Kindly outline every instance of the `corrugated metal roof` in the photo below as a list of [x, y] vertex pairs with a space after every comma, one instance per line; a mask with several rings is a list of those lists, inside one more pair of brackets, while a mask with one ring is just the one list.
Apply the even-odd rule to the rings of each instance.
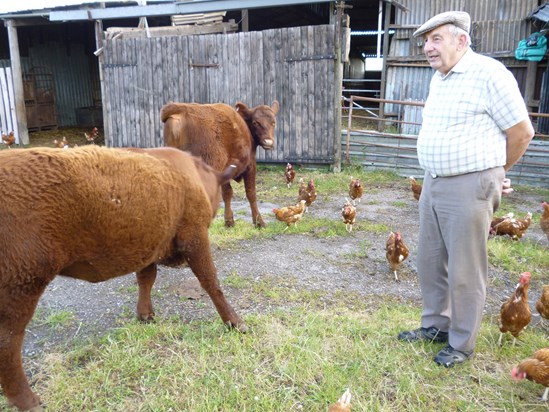
[[549, 20], [549, 3], [545, 3], [532, 12], [530, 16], [528, 17], [534, 18], [540, 20], [544, 22], [548, 22]]
[[[90, 4], [97, 3], [92, 1], [83, 2], [82, 0], [28, 0], [24, 1], [11, 0], [0, 2], [0, 14], [30, 11], [36, 11], [47, 10], [58, 7]], [[105, 2], [109, 2], [109, 0], [105, 0]], [[135, 1], [131, 2], [135, 4]]]

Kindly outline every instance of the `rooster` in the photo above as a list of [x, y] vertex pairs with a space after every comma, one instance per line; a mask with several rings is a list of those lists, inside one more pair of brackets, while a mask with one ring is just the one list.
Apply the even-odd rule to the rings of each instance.
[[536, 351], [531, 357], [524, 360], [511, 370], [511, 374], [513, 379], [518, 382], [525, 378], [544, 386], [545, 390], [541, 398], [542, 401], [547, 401], [549, 393], [549, 347], [547, 347]]
[[350, 233], [352, 230], [353, 224], [355, 223], [356, 217], [356, 208], [347, 198], [346, 201], [342, 209], [342, 216], [343, 222], [346, 226], [346, 230]]
[[351, 177], [351, 181], [349, 187], [349, 195], [352, 201], [353, 201], [353, 205], [355, 204], [354, 200], [358, 199], [358, 203], [360, 203], [361, 198], [363, 194], [363, 187], [360, 179], [359, 178], [353, 179], [355, 178]]
[[547, 237], [548, 241], [549, 239], [549, 205], [547, 202], [543, 202], [541, 205], [543, 209], [543, 211], [542, 215], [540, 219], [540, 227]]
[[490, 234], [495, 235], [506, 235], [510, 236], [514, 240], [518, 240], [523, 237], [530, 225], [531, 221], [532, 213], [528, 212], [522, 219], [518, 218], [514, 218], [513, 213], [510, 213], [500, 218], [494, 218], [491, 223], [490, 230]]
[[413, 195], [414, 198], [419, 201], [422, 189], [422, 185], [418, 183], [414, 177], [412, 176], [408, 177], [411, 181], [411, 188]]
[[351, 410], [351, 404], [350, 406], [351, 398], [351, 394], [349, 389], [347, 389], [336, 403], [333, 404], [329, 407], [328, 412], [350, 412]]
[[279, 208], [273, 208], [272, 210], [274, 213], [277, 220], [284, 222], [288, 225], [284, 229], [284, 231], [288, 229], [292, 223], [297, 227], [297, 223], [301, 218], [305, 210], [305, 200], [301, 200], [294, 206], [290, 206]]
[[298, 201], [305, 200], [306, 204], [305, 211], [307, 212], [309, 206], [317, 199], [317, 194], [314, 182], [311, 178], [306, 186], [303, 179], [304, 178], [300, 178], [300, 185], [298, 193]]
[[529, 272], [525, 272], [520, 275], [519, 281], [513, 294], [509, 297], [507, 301], [502, 304], [500, 311], [500, 336], [498, 340], [498, 345], [501, 345], [503, 334], [507, 332], [511, 333], [513, 337], [513, 346], [515, 345], [516, 339], [523, 330], [531, 321], [531, 312], [528, 301], [528, 291], [530, 283], [531, 273]]
[[397, 274], [397, 270], [401, 263], [408, 257], [409, 253], [409, 249], [405, 244], [400, 233], [398, 232], [390, 232], [389, 236], [386, 243], [386, 257], [395, 276], [395, 281], [399, 282]]
[[290, 163], [287, 163], [287, 165], [285, 171], [285, 178], [287, 183], [287, 187], [290, 188], [295, 178], [296, 173], [293, 167]]
[[549, 320], [549, 285], [544, 285], [542, 291], [540, 298], [537, 300], [535, 305], [536, 309], [540, 315], [543, 319]]
[[16, 140], [15, 138], [14, 131], [12, 131], [7, 135], [6, 136], [3, 132], [2, 135], [2, 140], [5, 145], [9, 148], [14, 144]]
[[84, 132], [85, 139], [90, 143], [93, 144], [95, 143], [95, 140], [98, 136], [98, 131], [97, 127], [93, 127], [93, 129], [88, 133]]
[[56, 148], [62, 148], [64, 149], [69, 148], [69, 143], [66, 138], [67, 137], [63, 136], [62, 140], [54, 139], [53, 143]]

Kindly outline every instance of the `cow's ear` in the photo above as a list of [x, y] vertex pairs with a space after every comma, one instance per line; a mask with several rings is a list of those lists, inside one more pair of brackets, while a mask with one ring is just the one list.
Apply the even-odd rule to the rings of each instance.
[[276, 116], [277, 112], [278, 114], [279, 108], [279, 102], [276, 100], [275, 99], [271, 106], [271, 108]]
[[235, 106], [236, 107], [236, 111], [240, 113], [240, 114], [244, 119], [248, 119], [250, 116], [250, 111], [247, 106], [243, 103], [241, 102], [237, 102]]
[[237, 111], [245, 112], [248, 111], [248, 107], [242, 102], [237, 102], [235, 105]]

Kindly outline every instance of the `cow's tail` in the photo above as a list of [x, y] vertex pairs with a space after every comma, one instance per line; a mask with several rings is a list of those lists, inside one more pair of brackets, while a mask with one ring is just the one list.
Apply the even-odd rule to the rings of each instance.
[[181, 111], [177, 104], [169, 103], [162, 107], [160, 115], [161, 116], [161, 120], [164, 124], [164, 144], [168, 146], [175, 147], [182, 149], [185, 147], [186, 142], [184, 138], [181, 121], [182, 121], [182, 117], [177, 115], [181, 113]]
[[161, 108], [160, 117], [161, 117], [161, 121], [165, 123], [169, 118], [176, 114], [178, 114], [182, 111], [176, 103], [168, 103]]

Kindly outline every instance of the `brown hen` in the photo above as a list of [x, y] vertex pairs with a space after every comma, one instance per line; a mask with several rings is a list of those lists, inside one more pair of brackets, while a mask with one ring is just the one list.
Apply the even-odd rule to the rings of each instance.
[[342, 209], [342, 219], [346, 226], [346, 230], [350, 233], [352, 231], [352, 227], [355, 222], [356, 218], [356, 208], [347, 198], [346, 201]]
[[356, 178], [351, 177], [351, 181], [349, 187], [349, 195], [354, 204], [357, 199], [359, 204], [363, 193], [363, 186], [361, 180], [358, 178], [354, 179]]
[[543, 202], [541, 205], [543, 209], [542, 215], [540, 219], [540, 227], [547, 237], [548, 241], [549, 239], [549, 205], [547, 202]]
[[401, 263], [408, 257], [409, 253], [409, 249], [405, 244], [400, 233], [398, 232], [390, 232], [389, 236], [386, 243], [386, 257], [395, 276], [395, 281], [399, 281], [397, 273], [397, 270]]
[[549, 285], [544, 285], [542, 289], [541, 297], [537, 300], [535, 305], [536, 309], [540, 315], [543, 319], [549, 320]]
[[531, 357], [524, 360], [512, 369], [511, 375], [515, 381], [520, 381], [525, 378], [544, 386], [545, 390], [541, 398], [542, 401], [547, 401], [549, 393], [549, 347], [540, 349], [534, 353]]
[[351, 410], [351, 394], [349, 389], [347, 389], [336, 403], [333, 404], [329, 407], [328, 412], [350, 412]]
[[84, 135], [86, 139], [89, 143], [94, 144], [95, 142], [95, 140], [98, 136], [98, 131], [97, 127], [93, 127], [89, 133], [85, 132], [84, 131]]
[[289, 188], [290, 188], [295, 178], [296, 173], [292, 165], [293, 164], [287, 163], [287, 165], [285, 171], [285, 177], [288, 189]]
[[500, 218], [494, 218], [491, 223], [490, 234], [495, 235], [506, 235], [510, 236], [514, 240], [518, 240], [523, 237], [530, 225], [531, 221], [532, 214], [528, 212], [523, 219], [515, 218], [512, 212]]
[[54, 142], [54, 147], [59, 148], [69, 148], [69, 143], [66, 138], [67, 137], [63, 136], [62, 140], [54, 139], [53, 144]]
[[305, 200], [301, 200], [294, 206], [290, 206], [279, 208], [273, 208], [273, 211], [277, 220], [284, 222], [288, 225], [284, 229], [284, 231], [288, 229], [292, 223], [296, 226], [297, 222], [301, 219], [305, 210]]
[[317, 199], [317, 194], [314, 182], [311, 178], [306, 186], [304, 180], [300, 177], [300, 185], [298, 193], [298, 201], [305, 200], [306, 204], [305, 211], [307, 212], [309, 206]]
[[2, 135], [2, 140], [4, 144], [8, 146], [8, 148], [12, 148], [10, 147], [15, 143], [16, 139], [14, 133], [14, 131], [12, 131], [7, 135], [6, 136], [3, 132]]
[[413, 195], [414, 198], [419, 201], [422, 189], [422, 185], [416, 181], [416, 179], [412, 176], [408, 177], [411, 181], [411, 188]]
[[513, 346], [516, 343], [516, 339], [523, 330], [531, 321], [531, 312], [528, 301], [528, 292], [531, 276], [530, 272], [525, 272], [520, 275], [519, 281], [513, 294], [509, 297], [507, 301], [502, 304], [500, 311], [500, 336], [498, 340], [498, 345], [501, 345], [503, 334], [509, 332], [513, 337]]

